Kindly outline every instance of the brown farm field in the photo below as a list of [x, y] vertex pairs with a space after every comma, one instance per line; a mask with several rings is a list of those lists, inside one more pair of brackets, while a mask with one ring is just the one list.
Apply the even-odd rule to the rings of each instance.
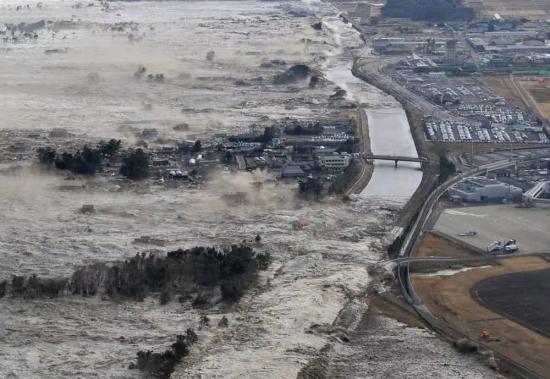
[[532, 98], [536, 104], [538, 111], [542, 116], [546, 118], [550, 118], [550, 80], [543, 81], [535, 80], [520, 80], [519, 83], [529, 94]]
[[532, 19], [544, 19], [550, 17], [550, 0], [524, 0], [520, 1], [514, 0], [465, 0], [465, 3], [476, 10], [480, 15], [485, 17], [492, 16], [497, 13], [503, 17], [523, 18]]

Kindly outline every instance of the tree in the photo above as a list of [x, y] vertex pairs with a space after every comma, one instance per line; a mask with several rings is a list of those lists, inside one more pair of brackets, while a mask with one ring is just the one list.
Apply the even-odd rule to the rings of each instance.
[[276, 131], [274, 127], [268, 127], [265, 127], [263, 134], [261, 136], [257, 137], [257, 142], [260, 142], [266, 144], [271, 143], [272, 139], [276, 137]]
[[50, 147], [46, 147], [44, 148], [39, 148], [37, 152], [37, 156], [40, 163], [42, 164], [51, 166], [54, 162], [56, 157], [56, 150]]
[[61, 157], [57, 157], [55, 161], [55, 166], [57, 169], [64, 170], [69, 170], [72, 165], [73, 159], [74, 159], [72, 154], [65, 152], [63, 153], [62, 153]]
[[441, 157], [440, 155], [440, 167], [439, 182], [440, 184], [445, 182], [448, 178], [456, 173], [456, 168], [453, 162], [448, 159], [447, 157], [442, 155]]
[[220, 320], [218, 323], [218, 327], [228, 327], [229, 323], [229, 322], [226, 316], [224, 315]]
[[308, 179], [299, 183], [299, 192], [306, 197], [314, 196], [312, 197], [318, 200], [323, 190], [323, 185], [322, 181], [318, 178], [308, 178]]
[[193, 153], [197, 153], [201, 151], [202, 147], [201, 141], [200, 140], [196, 140], [193, 146], [192, 151]]
[[75, 164], [73, 169], [75, 173], [83, 174], [88, 175], [92, 175], [96, 173], [100, 167], [103, 159], [102, 155], [99, 149], [92, 149], [85, 145], [81, 152], [77, 152], [75, 156]]
[[170, 301], [171, 297], [171, 293], [168, 291], [163, 291], [160, 296], [159, 301], [161, 305], [165, 305], [166, 304]]
[[61, 157], [56, 157], [55, 162], [55, 167], [61, 170], [70, 170], [73, 174], [90, 175], [95, 174], [101, 167], [103, 157], [99, 149], [93, 149], [86, 146], [81, 151], [77, 151], [74, 155], [66, 152], [61, 155]]
[[107, 142], [103, 141], [103, 140], [99, 142], [98, 147], [99, 151], [101, 152], [103, 156], [109, 156], [109, 157], [113, 156], [120, 150], [121, 146], [121, 140], [112, 139]]
[[4, 297], [6, 295], [7, 291], [7, 286], [8, 284], [6, 280], [5, 280], [1, 282], [0, 283], [0, 298]]
[[319, 135], [323, 134], [324, 129], [321, 127], [319, 123], [316, 123], [316, 124], [304, 126], [299, 124], [298, 125], [290, 126], [286, 127], [284, 131], [286, 134], [293, 135]]
[[232, 153], [230, 151], [226, 151], [224, 155], [224, 162], [228, 164], [231, 163], [232, 159]]
[[149, 176], [149, 155], [145, 153], [142, 149], [138, 149], [132, 153], [124, 159], [123, 164], [120, 170], [120, 174], [132, 180], [140, 180], [144, 179]]

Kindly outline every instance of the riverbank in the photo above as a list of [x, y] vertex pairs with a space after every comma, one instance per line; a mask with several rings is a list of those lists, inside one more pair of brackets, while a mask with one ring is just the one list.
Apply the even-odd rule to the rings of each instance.
[[[326, 30], [333, 36], [336, 54], [329, 55], [327, 62], [322, 66], [326, 78], [345, 91], [348, 99], [356, 103], [360, 116], [363, 135], [363, 152], [385, 155], [405, 154], [413, 157], [417, 156], [415, 145], [407, 118], [398, 101], [390, 95], [373, 86], [354, 72], [354, 66], [357, 59], [368, 54], [368, 50], [358, 31], [341, 16], [328, 15], [321, 18]], [[361, 200], [374, 204], [389, 204], [393, 206], [402, 207], [407, 203], [421, 181], [422, 173], [417, 170], [420, 166], [416, 163], [401, 163], [398, 167], [394, 167], [393, 162], [375, 161], [373, 165], [367, 165], [353, 188], [354, 192], [358, 192]], [[363, 190], [359, 191], [360, 186], [364, 186]]]
[[[436, 184], [439, 171], [439, 155], [430, 149], [424, 137], [422, 126], [422, 122], [423, 112], [412, 103], [403, 98], [393, 87], [389, 86], [387, 81], [381, 79], [379, 75], [368, 72], [363, 69], [363, 64], [360, 60], [356, 60], [352, 68], [353, 74], [368, 83], [391, 95], [400, 103], [404, 110], [410, 127], [411, 134], [418, 156], [427, 157], [429, 163], [422, 166], [423, 173], [422, 178], [416, 189], [410, 198], [403, 207], [400, 213], [398, 224], [401, 228], [405, 229], [412, 221], [423, 203]], [[383, 67], [383, 61], [374, 63], [373, 62], [367, 63], [378, 67]]]
[[[349, 188], [345, 191], [345, 195], [360, 194], [369, 182], [372, 176], [374, 170], [374, 166], [361, 157], [359, 161], [361, 165], [361, 171], [353, 181]], [[359, 108], [356, 117], [357, 132], [361, 141], [360, 146], [361, 146], [360, 151], [363, 154], [371, 154], [371, 145], [368, 125], [368, 121], [364, 109]]]

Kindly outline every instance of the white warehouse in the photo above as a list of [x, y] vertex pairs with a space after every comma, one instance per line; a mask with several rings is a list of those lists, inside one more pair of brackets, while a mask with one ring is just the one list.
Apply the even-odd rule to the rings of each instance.
[[479, 177], [475, 178], [467, 179], [452, 187], [448, 192], [453, 200], [460, 200], [466, 202], [473, 202], [496, 201], [505, 199], [510, 200], [521, 198], [522, 194], [522, 190], [518, 187], [483, 177]]

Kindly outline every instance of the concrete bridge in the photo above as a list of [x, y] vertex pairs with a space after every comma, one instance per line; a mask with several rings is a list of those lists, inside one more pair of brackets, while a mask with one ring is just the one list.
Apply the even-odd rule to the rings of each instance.
[[410, 162], [427, 163], [428, 159], [424, 157], [415, 157], [391, 155], [383, 155], [369, 154], [365, 154], [364, 153], [363, 158], [367, 160], [385, 160], [394, 161], [395, 163], [395, 167], [397, 167], [398, 162], [401, 161]]

